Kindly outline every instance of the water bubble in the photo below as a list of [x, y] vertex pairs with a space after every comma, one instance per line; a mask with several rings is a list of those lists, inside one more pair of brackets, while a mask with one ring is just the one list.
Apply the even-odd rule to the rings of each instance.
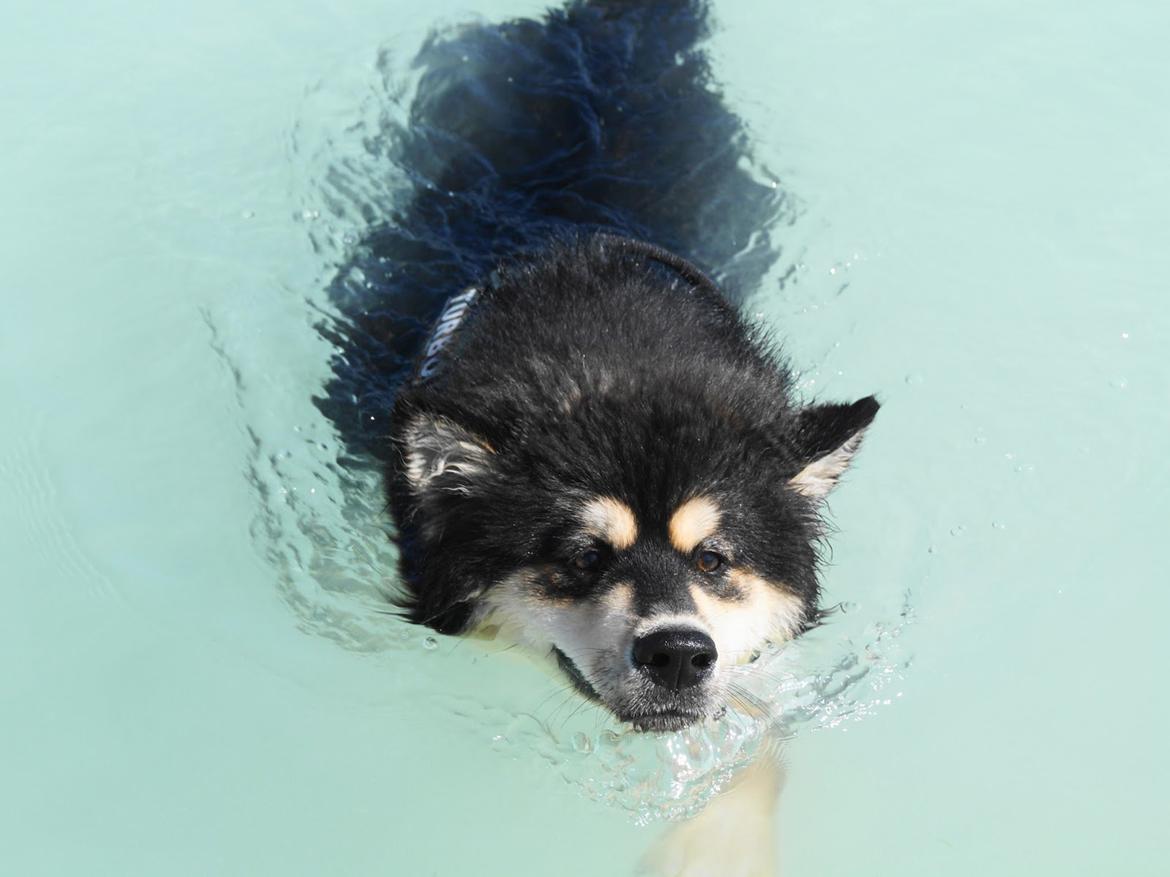
[[426, 636], [422, 642], [423, 648], [427, 650], [433, 650], [437, 649], [439, 644], [437, 639], [433, 636]]
[[582, 754], [587, 754], [591, 752], [593, 748], [592, 742], [588, 736], [583, 732], [579, 731], [572, 736], [571, 741], [572, 749], [576, 752]]
[[620, 743], [622, 738], [619, 734], [611, 730], [604, 730], [599, 737], [599, 742], [603, 747], [611, 749], [616, 748]]
[[920, 373], [910, 373], [905, 378], [905, 384], [913, 386], [923, 384], [924, 378]]
[[1119, 377], [1112, 380], [1110, 384], [1113, 388], [1123, 390], [1127, 389], [1128, 385], [1128, 379], [1124, 377]]

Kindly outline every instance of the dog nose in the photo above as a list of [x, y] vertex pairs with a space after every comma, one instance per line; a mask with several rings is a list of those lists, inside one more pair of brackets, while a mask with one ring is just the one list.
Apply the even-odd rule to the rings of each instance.
[[671, 690], [678, 690], [694, 686], [710, 674], [716, 662], [717, 652], [714, 642], [707, 634], [695, 629], [675, 628], [655, 631], [636, 639], [633, 646], [633, 659], [636, 666], [656, 683]]

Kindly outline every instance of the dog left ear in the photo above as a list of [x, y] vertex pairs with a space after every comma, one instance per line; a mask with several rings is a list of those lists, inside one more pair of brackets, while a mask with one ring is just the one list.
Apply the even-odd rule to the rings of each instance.
[[428, 414], [419, 414], [410, 422], [404, 434], [405, 475], [413, 493], [425, 502], [429, 497], [448, 496], [469, 493], [471, 485], [477, 477], [485, 475], [491, 468], [492, 451], [486, 441], [460, 425], [446, 418]]
[[798, 413], [791, 440], [797, 452], [799, 469], [787, 484], [797, 492], [816, 499], [823, 499], [835, 485], [859, 447], [865, 431], [872, 422], [880, 406], [872, 395], [850, 404], [825, 404], [806, 407]]

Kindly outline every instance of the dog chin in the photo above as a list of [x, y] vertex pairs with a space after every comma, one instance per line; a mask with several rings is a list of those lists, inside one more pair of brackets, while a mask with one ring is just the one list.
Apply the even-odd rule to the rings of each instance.
[[585, 676], [571, 659], [560, 649], [554, 647], [552, 651], [558, 663], [580, 694], [598, 703], [611, 712], [618, 720], [632, 725], [635, 730], [646, 732], [667, 732], [683, 730], [710, 717], [720, 719], [726, 708], [707, 703], [707, 696], [695, 692], [683, 699], [681, 703], [669, 698], [663, 698], [657, 703], [647, 703], [646, 699], [655, 700], [654, 696], [642, 689], [635, 695], [639, 702], [635, 705], [609, 702]]
[[712, 698], [713, 692], [694, 692], [682, 697], [670, 697], [662, 693], [648, 698], [644, 696], [633, 702], [628, 700], [624, 703], [610, 706], [611, 710], [619, 720], [629, 723], [638, 731], [658, 732], [663, 731], [678, 731], [712, 718], [719, 718], [724, 714], [724, 708]]
[[606, 705], [620, 721], [628, 723], [636, 730], [647, 732], [678, 731], [701, 722], [720, 713], [717, 697], [718, 689], [713, 686], [700, 686], [682, 691], [669, 691], [656, 687], [651, 687], [642, 683], [624, 691], [620, 698]]
[[636, 730], [643, 732], [670, 732], [679, 731], [698, 723], [706, 718], [706, 714], [700, 712], [664, 711], [655, 713], [632, 715], [626, 715], [618, 714], [618, 718], [622, 721], [630, 723]]

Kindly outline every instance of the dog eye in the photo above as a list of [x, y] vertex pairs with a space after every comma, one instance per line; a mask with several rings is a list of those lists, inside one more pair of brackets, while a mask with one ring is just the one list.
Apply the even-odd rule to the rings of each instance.
[[696, 566], [701, 572], [708, 573], [712, 573], [719, 569], [724, 563], [725, 559], [719, 554], [713, 551], [705, 550], [699, 553], [696, 558]]
[[576, 568], [583, 571], [594, 571], [600, 567], [603, 558], [601, 551], [595, 548], [590, 548], [582, 552], [575, 557], [573, 563]]

